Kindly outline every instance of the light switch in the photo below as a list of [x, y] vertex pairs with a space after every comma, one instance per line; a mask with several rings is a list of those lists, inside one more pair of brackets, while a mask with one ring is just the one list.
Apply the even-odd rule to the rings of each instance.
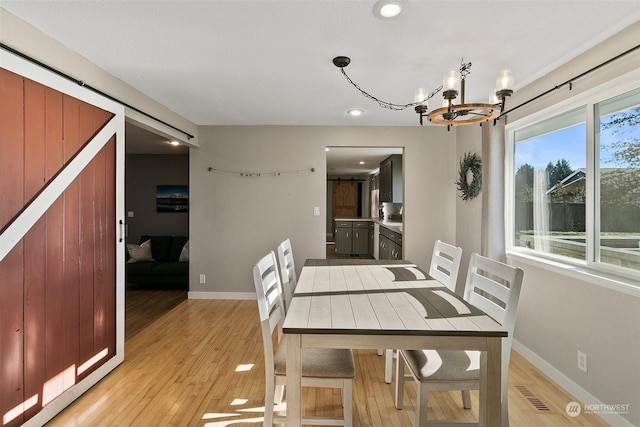
[[128, 211], [127, 213], [127, 217], [129, 218], [133, 218], [134, 216], [134, 211]]
[[320, 216], [320, 208], [319, 206], [315, 206], [314, 209], [314, 216]]

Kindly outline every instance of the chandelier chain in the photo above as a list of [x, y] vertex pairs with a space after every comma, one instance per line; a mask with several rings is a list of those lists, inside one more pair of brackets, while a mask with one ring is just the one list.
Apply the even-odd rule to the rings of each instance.
[[430, 92], [424, 101], [405, 104], [396, 104], [381, 100], [360, 88], [361, 87], [351, 80], [344, 70], [344, 68], [340, 68], [342, 73], [350, 84], [354, 86], [362, 95], [376, 102], [381, 107], [396, 111], [400, 111], [410, 107], [415, 107], [422, 104], [426, 101], [434, 96], [444, 87], [441, 86]]

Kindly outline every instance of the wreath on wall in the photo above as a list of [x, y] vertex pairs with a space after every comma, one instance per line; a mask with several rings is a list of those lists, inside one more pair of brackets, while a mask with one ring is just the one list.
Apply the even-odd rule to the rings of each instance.
[[482, 184], [482, 166], [481, 159], [474, 153], [466, 153], [459, 163], [459, 175], [458, 180], [454, 182], [461, 193], [460, 197], [464, 200], [470, 200], [478, 196], [481, 190]]

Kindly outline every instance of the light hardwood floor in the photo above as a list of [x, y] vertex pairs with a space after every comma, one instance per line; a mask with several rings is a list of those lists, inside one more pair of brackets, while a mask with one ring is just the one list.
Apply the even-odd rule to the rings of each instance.
[[[262, 347], [256, 301], [210, 300], [186, 300], [153, 320], [149, 325], [127, 339], [124, 363], [48, 424], [52, 426], [196, 426], [212, 427], [261, 425], [263, 412], [264, 374]], [[509, 384], [510, 420], [512, 426], [607, 426], [595, 415], [581, 415], [576, 418], [567, 417], [564, 406], [574, 399], [514, 352], [511, 361]], [[393, 384], [384, 384], [384, 358], [377, 355], [376, 350], [355, 351], [357, 374], [354, 384], [354, 426], [412, 426], [414, 421], [415, 385], [407, 383], [404, 410], [396, 410], [393, 401]], [[429, 417], [471, 419], [477, 416], [477, 410], [462, 410], [460, 392], [441, 392], [430, 395]], [[337, 415], [341, 409], [338, 390], [303, 389], [303, 410], [320, 415]], [[472, 392], [473, 406], [477, 408], [477, 393]]]

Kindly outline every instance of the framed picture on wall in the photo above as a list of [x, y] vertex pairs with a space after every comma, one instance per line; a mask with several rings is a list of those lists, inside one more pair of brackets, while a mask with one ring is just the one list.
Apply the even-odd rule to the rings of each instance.
[[157, 185], [156, 196], [156, 212], [188, 212], [189, 200], [188, 189], [188, 185]]

